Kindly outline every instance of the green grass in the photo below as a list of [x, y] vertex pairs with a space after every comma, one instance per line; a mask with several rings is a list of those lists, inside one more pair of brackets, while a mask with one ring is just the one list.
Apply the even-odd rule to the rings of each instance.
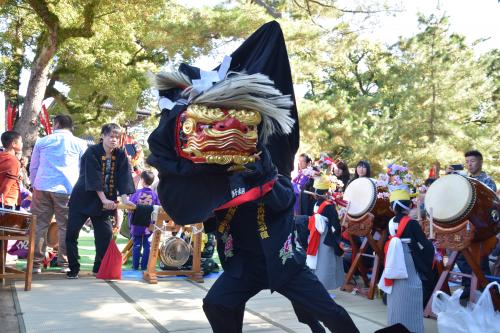
[[[88, 233], [82, 230], [80, 233], [78, 241], [78, 249], [80, 257], [79, 261], [81, 266], [81, 271], [92, 271], [95, 255], [95, 251], [94, 238], [93, 233]], [[116, 243], [121, 252], [126, 245], [129, 240], [124, 237], [119, 234], [116, 240]], [[22, 269], [26, 267], [26, 259], [18, 259], [16, 265], [17, 269]], [[133, 260], [129, 259], [126, 264], [122, 266], [122, 269], [128, 270], [132, 270], [132, 261]], [[54, 272], [58, 272], [60, 269], [60, 267], [48, 267], [43, 271]], [[220, 266], [220, 262], [217, 251], [215, 251], [213, 257], [214, 261]]]
[[[93, 233], [88, 233], [84, 231], [81, 231], [79, 236], [78, 243], [78, 249], [80, 257], [79, 261], [81, 266], [81, 271], [91, 271], [93, 266], [95, 255], [95, 251], [94, 238]], [[116, 242], [118, 247], [120, 251], [124, 248], [128, 241], [129, 240], [120, 235], [117, 236]], [[16, 265], [17, 269], [22, 269], [26, 267], [26, 259], [18, 259]], [[48, 267], [43, 271], [54, 272], [58, 272], [60, 269], [60, 267]], [[125, 265], [123, 265], [123, 269], [131, 269], [131, 260]]]

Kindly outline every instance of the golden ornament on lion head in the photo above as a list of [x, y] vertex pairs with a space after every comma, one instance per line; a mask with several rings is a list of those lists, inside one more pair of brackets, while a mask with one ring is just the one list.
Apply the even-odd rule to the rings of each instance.
[[266, 143], [269, 137], [276, 132], [286, 134], [291, 132], [294, 122], [290, 115], [290, 108], [293, 103], [289, 95], [283, 95], [274, 87], [274, 83], [266, 76], [262, 74], [249, 74], [229, 72], [225, 79], [217, 82], [204, 91], [198, 91], [187, 76], [178, 71], [169, 73], [158, 73], [154, 79], [158, 90], [166, 90], [180, 86], [185, 87], [183, 92], [186, 102], [185, 110], [178, 115], [176, 125], [176, 133], [177, 151], [179, 155], [196, 163], [203, 163], [228, 165], [232, 164], [241, 165], [254, 162], [258, 153], [257, 148], [258, 141]]

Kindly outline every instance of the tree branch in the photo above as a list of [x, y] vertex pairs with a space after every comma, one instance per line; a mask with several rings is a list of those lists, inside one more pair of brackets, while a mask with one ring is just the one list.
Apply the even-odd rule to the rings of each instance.
[[66, 96], [56, 89], [53, 85], [48, 85], [44, 97], [45, 99], [51, 97], [55, 99], [57, 103], [67, 110], [72, 114], [71, 110], [75, 107], [70, 106], [71, 102]]
[[113, 10], [99, 15], [95, 17], [95, 19], [99, 19], [105, 16], [113, 14], [119, 12], [119, 10], [115, 9], [117, 10]]
[[101, 1], [97, 0], [93, 0], [93, 1], [85, 5], [83, 12], [84, 21], [82, 26], [78, 27], [61, 28], [60, 31], [59, 41], [63, 41], [69, 38], [80, 37], [84, 37], [89, 38], [93, 36], [94, 32], [92, 28], [96, 15], [96, 9]]
[[[308, 11], [307, 12], [312, 23], [316, 25], [322, 29], [326, 31], [328, 31], [328, 29], [327, 29], [318, 23], [313, 19], [313, 15], [310, 7], [309, 2], [306, 1], [306, 5], [305, 7], [300, 4], [299, 3], [297, 0], [293, 0], [294, 4], [298, 7], [306, 11]], [[335, 28], [331, 31], [336, 30], [336, 28]]]
[[368, 95], [368, 91], [364, 88], [361, 76], [358, 69], [358, 66], [361, 61], [365, 56], [368, 53], [365, 51], [358, 57], [356, 57], [350, 53], [349, 53], [348, 57], [350, 61], [354, 64], [354, 68], [353, 73], [355, 76], [360, 90], [363, 95]]
[[48, 28], [50, 32], [56, 32], [59, 26], [59, 20], [58, 16], [49, 9], [47, 1], [43, 0], [28, 0], [29, 5], [31, 6], [36, 13], [42, 20]]
[[140, 52], [144, 50], [144, 48], [142, 45], [133, 55], [132, 57], [126, 65], [128, 66], [133, 65], [135, 65], [137, 62], [138, 61], [137, 58]]
[[281, 18], [282, 16], [282, 14], [278, 12], [271, 6], [265, 3], [264, 1], [260, 0], [252, 0], [251, 3], [254, 3], [266, 9], [266, 12], [274, 18]]
[[332, 8], [339, 11], [343, 13], [360, 14], [372, 14], [384, 12], [395, 12], [393, 11], [401, 12], [398, 10], [385, 10], [387, 9], [379, 10], [370, 10], [354, 9], [356, 10], [350, 9], [340, 8], [334, 5], [330, 5], [317, 0], [304, 0], [308, 3], [312, 3], [325, 7]]

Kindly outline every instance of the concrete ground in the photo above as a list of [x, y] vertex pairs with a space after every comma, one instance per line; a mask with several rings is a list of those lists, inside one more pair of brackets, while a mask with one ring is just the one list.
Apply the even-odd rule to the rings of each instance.
[[[0, 288], [0, 332], [10, 333], [87, 332], [146, 332], [194, 332], [198, 333], [212, 332], [201, 307], [202, 300], [208, 289], [215, 282], [215, 277], [208, 278], [201, 284], [189, 281], [184, 278], [171, 277], [161, 278], [157, 285], [149, 285], [141, 279], [140, 273], [124, 271], [124, 278], [119, 281], [100, 281], [90, 275], [86, 275], [77, 280], [67, 280], [59, 273], [35, 275], [31, 291], [25, 293], [22, 280]], [[281, 295], [263, 291], [247, 303], [243, 332], [309, 332], [308, 328], [297, 321], [289, 301]], [[333, 298], [349, 312], [361, 332], [373, 332], [385, 326], [386, 318], [386, 308], [379, 298], [371, 301], [362, 297], [339, 291], [334, 291]], [[436, 321], [424, 318], [427, 333], [437, 333]]]

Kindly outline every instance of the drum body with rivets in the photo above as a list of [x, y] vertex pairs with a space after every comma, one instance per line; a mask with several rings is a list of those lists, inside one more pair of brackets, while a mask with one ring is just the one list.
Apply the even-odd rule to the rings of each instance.
[[0, 208], [0, 233], [4, 235], [22, 235], [27, 234], [31, 220], [31, 214], [29, 213], [8, 209]]

